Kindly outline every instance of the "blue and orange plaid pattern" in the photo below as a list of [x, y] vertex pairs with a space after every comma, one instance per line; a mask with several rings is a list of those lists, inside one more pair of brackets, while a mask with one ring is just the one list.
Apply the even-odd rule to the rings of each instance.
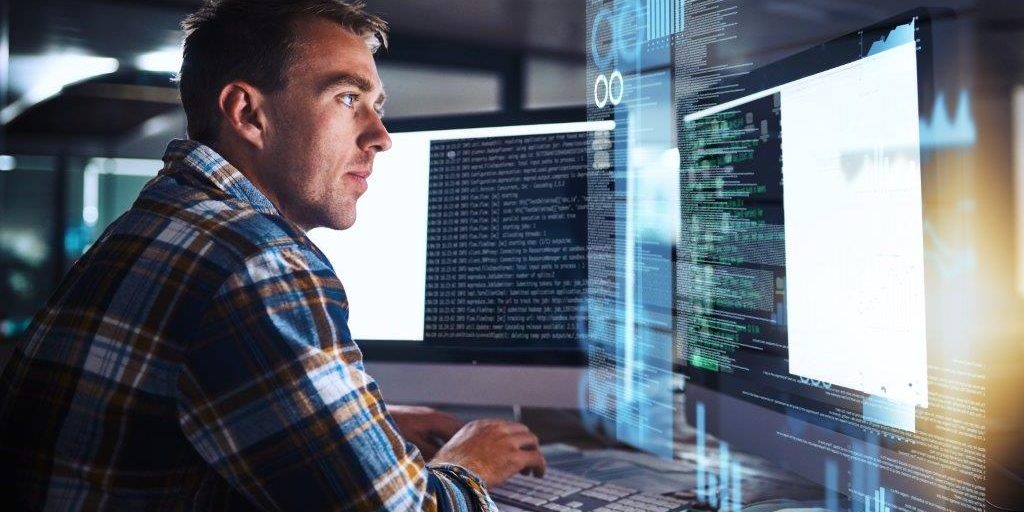
[[285, 220], [252, 183], [213, 150], [196, 142], [177, 140], [169, 145], [160, 174], [146, 185], [131, 210], [116, 220], [78, 261], [28, 331], [26, 344], [18, 349], [0, 380], [0, 493], [18, 509], [381, 510], [483, 510], [495, 508], [479, 479], [461, 466], [426, 464], [416, 448], [402, 439], [373, 379], [364, 372], [361, 355], [349, 332], [346, 294], [328, 261], [298, 227]]

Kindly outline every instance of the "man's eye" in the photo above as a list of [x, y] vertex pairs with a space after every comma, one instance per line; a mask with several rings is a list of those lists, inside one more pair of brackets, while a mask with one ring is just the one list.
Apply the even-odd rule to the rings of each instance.
[[354, 107], [354, 105], [358, 99], [358, 94], [346, 93], [339, 96], [341, 103], [350, 108]]

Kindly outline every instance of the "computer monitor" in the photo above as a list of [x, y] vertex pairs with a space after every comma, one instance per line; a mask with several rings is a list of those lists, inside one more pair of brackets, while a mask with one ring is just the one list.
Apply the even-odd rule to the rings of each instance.
[[935, 274], [926, 255], [935, 248], [926, 231], [938, 205], [930, 203], [936, 135], [937, 120], [927, 119], [936, 99], [932, 78], [932, 28], [938, 13], [919, 10], [876, 24], [762, 68], [736, 80], [736, 93], [711, 108], [685, 114], [679, 141], [682, 160], [680, 257], [677, 269], [678, 344], [685, 383], [686, 419], [697, 428], [698, 492], [727, 497], [744, 471], [731, 465], [729, 448], [752, 452], [825, 486], [829, 509], [836, 510], [844, 496], [867, 510], [981, 510], [985, 508], [984, 373], [963, 339], [935, 328], [943, 316], [933, 303]]
[[484, 115], [388, 123], [394, 146], [377, 155], [368, 190], [358, 203], [356, 224], [346, 231], [312, 230], [310, 237], [327, 255], [344, 285], [350, 302], [349, 329], [364, 353], [368, 372], [377, 379], [388, 402], [475, 405], [579, 406], [583, 356], [579, 337], [578, 312], [586, 287], [586, 202], [587, 142], [590, 132], [610, 129], [609, 122], [587, 122], [583, 108], [504, 115]]

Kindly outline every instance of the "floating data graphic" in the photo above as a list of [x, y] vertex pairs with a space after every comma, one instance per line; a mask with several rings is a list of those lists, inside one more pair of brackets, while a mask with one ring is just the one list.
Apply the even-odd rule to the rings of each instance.
[[596, 74], [593, 79], [592, 96], [594, 106], [598, 109], [604, 109], [609, 106], [614, 107], [621, 103], [625, 90], [625, 85], [622, 73], [614, 68], [616, 54], [629, 51], [624, 49], [623, 18], [622, 13], [616, 10], [610, 5], [597, 10], [593, 17], [589, 38], [590, 54], [589, 62]]
[[607, 75], [603, 73], [598, 75], [595, 81], [593, 94], [594, 104], [600, 109], [605, 108], [606, 105], [617, 106], [622, 100], [625, 89], [625, 85], [622, 73], [616, 70]]
[[971, 99], [968, 90], [962, 90], [959, 94], [955, 109], [955, 115], [951, 117], [947, 105], [946, 96], [941, 93], [936, 96], [935, 102], [929, 118], [920, 120], [921, 143], [923, 147], [938, 148], [959, 148], [973, 146], [977, 140], [977, 130], [971, 112]]
[[877, 396], [868, 396], [863, 403], [863, 420], [890, 426], [909, 432], [916, 432], [916, 410], [913, 404], [901, 403]]
[[599, 70], [604, 70], [613, 64], [616, 40], [611, 8], [602, 8], [597, 11], [592, 20], [589, 40], [590, 56], [590, 63]]
[[598, 171], [606, 171], [611, 168], [611, 151], [612, 144], [610, 132], [602, 131], [594, 134], [591, 144], [592, 153], [591, 164], [593, 170]]
[[[735, 43], [741, 36], [741, 31], [736, 19], [740, 9], [738, 0], [709, 2], [691, 2], [685, 13], [686, 27], [673, 44], [675, 87], [675, 95], [680, 107], [680, 123], [685, 115], [719, 103], [719, 98], [738, 93], [735, 79], [753, 69], [753, 62], [739, 60], [735, 52], [713, 51], [718, 47]], [[681, 125], [679, 133], [683, 133]]]
[[942, 238], [933, 224], [926, 221], [923, 226], [927, 244], [926, 259], [931, 267], [936, 270], [943, 279], [954, 279], [974, 271], [977, 267], [977, 257], [971, 246], [956, 247]]
[[833, 386], [831, 383], [813, 379], [809, 379], [798, 375], [798, 379], [800, 383], [823, 389], [829, 389]]
[[590, 140], [588, 195], [588, 269], [585, 336], [589, 370], [587, 406], [609, 429], [616, 439], [667, 458], [672, 456], [673, 330], [673, 251], [675, 246], [678, 158], [672, 158], [675, 145], [672, 122], [675, 109], [669, 45], [673, 28], [681, 25], [682, 6], [675, 1], [619, 0], [588, 0], [588, 114], [590, 119], [615, 119], [618, 127], [611, 133], [593, 134]]
[[696, 422], [697, 438], [696, 442], [697, 458], [696, 496], [699, 502], [704, 503], [719, 511], [732, 512], [740, 512], [742, 505], [742, 496], [741, 465], [736, 461], [732, 460], [729, 444], [720, 440], [718, 444], [718, 463], [717, 472], [709, 463], [709, 457], [707, 452], [706, 409], [704, 403], [697, 403], [696, 408]]
[[649, 41], [663, 38], [675, 33], [681, 32], [684, 28], [685, 10], [685, 0], [647, 0], [646, 13], [646, 39]]
[[837, 462], [831, 459], [827, 459], [825, 467], [825, 509], [831, 512], [839, 512], [839, 497], [838, 493], [839, 479], [839, 470]]
[[852, 499], [851, 509], [857, 510], [862, 501], [865, 508], [874, 504], [871, 498], [873, 492], [881, 487], [880, 481], [881, 471], [879, 466], [880, 454], [879, 439], [875, 436], [869, 436], [866, 441], [852, 442], [850, 463], [851, 477], [849, 484], [848, 494]]
[[872, 42], [866, 56], [875, 55], [884, 51], [915, 41], [916, 23], [913, 22], [894, 28], [887, 36], [883, 37], [876, 41]]
[[893, 508], [887, 503], [886, 489], [881, 487], [873, 494], [872, 499], [865, 501], [864, 508], [864, 512], [892, 512]]

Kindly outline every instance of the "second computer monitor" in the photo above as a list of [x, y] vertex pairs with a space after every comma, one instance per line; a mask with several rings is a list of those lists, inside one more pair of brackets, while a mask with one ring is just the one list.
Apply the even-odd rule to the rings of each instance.
[[[579, 337], [580, 306], [585, 297], [587, 273], [587, 145], [590, 132], [610, 129], [612, 122], [586, 123], [582, 111], [553, 116], [559, 123], [535, 115], [529, 122], [491, 118], [486, 126], [393, 132], [393, 149], [377, 156], [367, 193], [359, 200], [356, 225], [346, 231], [314, 230], [310, 236], [326, 254], [345, 286], [350, 303], [349, 329], [366, 354], [369, 368], [391, 401], [475, 404], [514, 404], [576, 407], [579, 403], [582, 350]], [[462, 124], [483, 124], [470, 119]]]
[[[736, 81], [739, 93], [714, 107], [686, 114], [681, 140], [683, 197], [678, 275], [679, 333], [686, 384], [686, 417], [698, 430], [698, 460], [706, 460], [713, 446], [721, 460], [698, 475], [698, 491], [710, 495], [731, 487], [744, 471], [733, 471], [727, 446], [748, 450], [823, 484], [829, 510], [838, 509], [842, 495], [866, 510], [980, 510], [985, 508], [983, 416], [968, 412], [983, 410], [983, 376], [969, 369], [969, 349], [934, 328], [937, 319], [929, 305], [929, 241], [929, 174], [942, 120], [927, 118], [939, 100], [932, 87], [932, 13], [921, 10], [882, 22], [760, 69]], [[714, 447], [707, 433], [720, 438]]]

